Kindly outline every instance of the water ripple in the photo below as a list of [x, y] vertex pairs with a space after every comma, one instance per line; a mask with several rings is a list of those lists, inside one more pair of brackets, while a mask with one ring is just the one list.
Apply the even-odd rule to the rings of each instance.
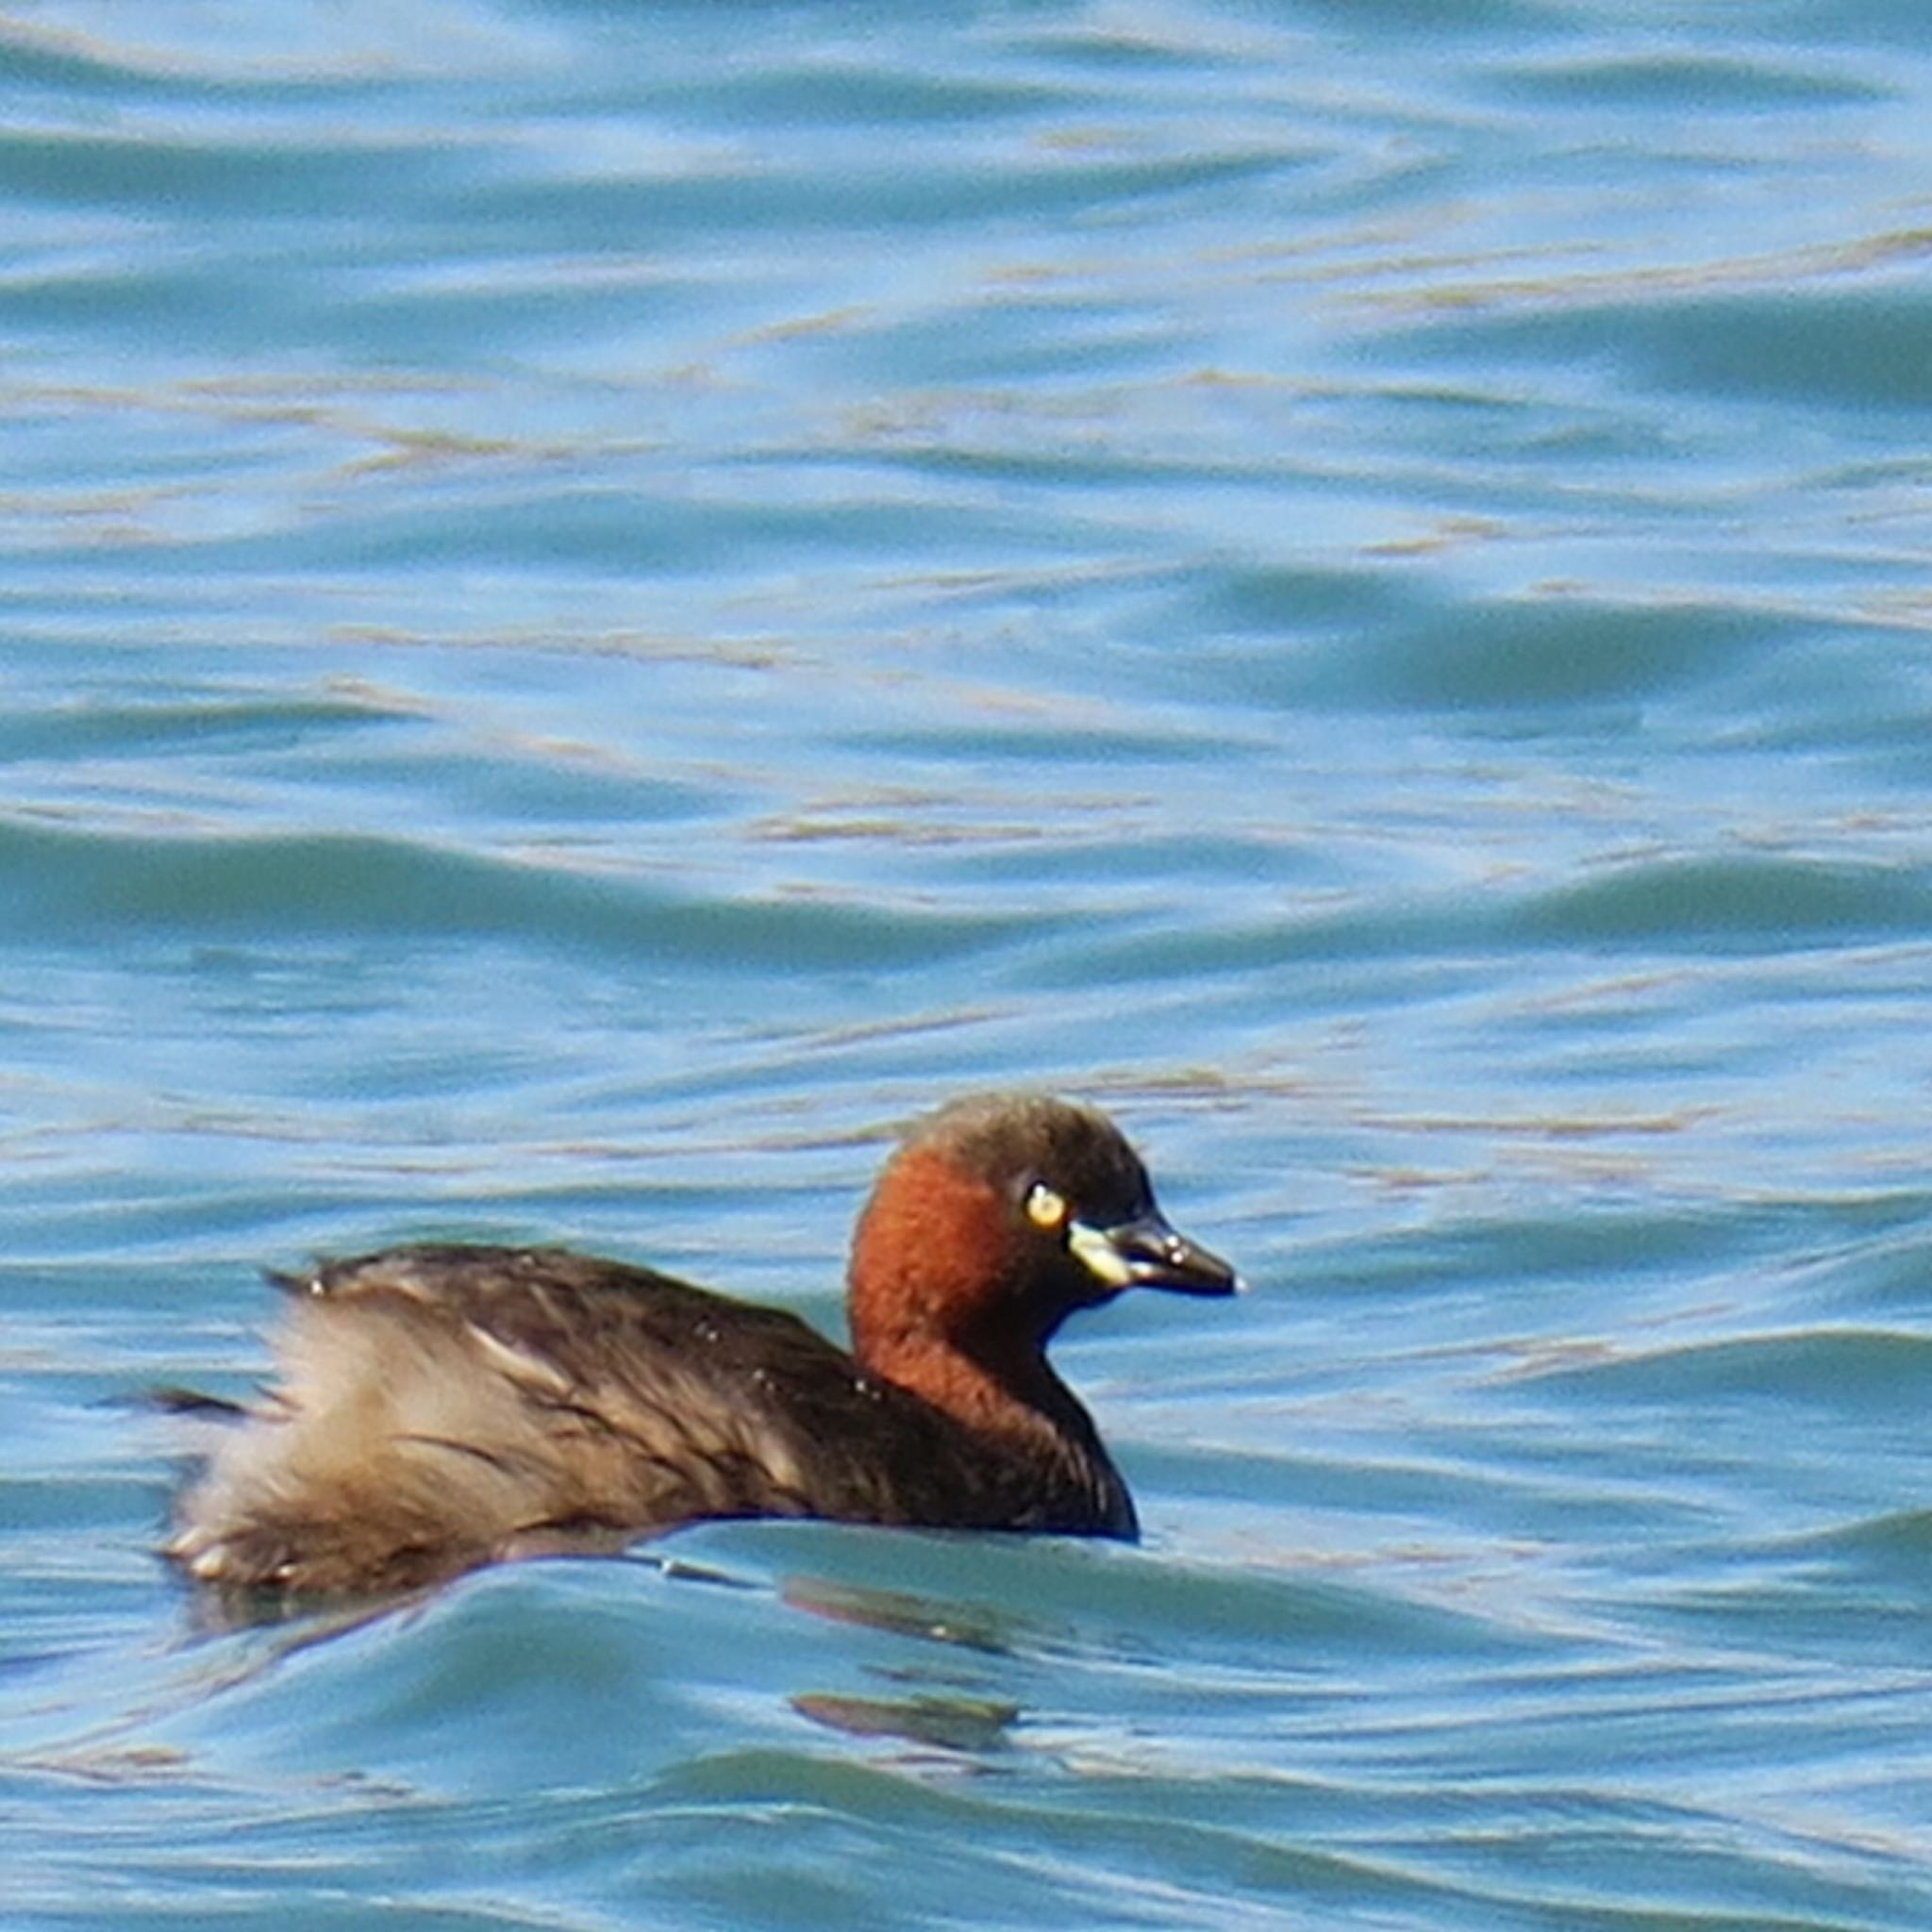
[[[299, 1], [253, 9], [53, 0], [0, 25], [12, 111], [1, 135], [1, 489], [0, 1133], [10, 1214], [0, 1280], [0, 1853], [9, 1925], [788, 1926], [1402, 1926], [1406, 1932], [1918, 1932], [1926, 1923], [1926, 1435], [1928, 737], [1923, 179], [1932, 79], [1916, 7], [1630, 8], [1556, 0], [1133, 0], [912, 15], [874, 6]], [[721, 1524], [611, 1561], [505, 1569], [415, 1603], [237, 1631], [204, 1622], [155, 1558], [177, 1446], [128, 1399], [155, 1383], [245, 1393], [263, 1371], [261, 1265], [420, 1236], [580, 1241], [788, 1306], [834, 1331], [851, 1217], [895, 1124], [956, 1088], [1061, 1084], [1121, 1113], [1180, 1222], [1237, 1257], [1256, 1291], [1211, 1311], [1133, 1296], [1070, 1324], [1057, 1354], [1132, 1480], [1148, 1530], [1138, 1548]]]

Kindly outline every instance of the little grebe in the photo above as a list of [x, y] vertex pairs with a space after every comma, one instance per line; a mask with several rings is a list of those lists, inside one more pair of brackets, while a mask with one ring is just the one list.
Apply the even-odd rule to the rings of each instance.
[[1086, 1411], [1047, 1363], [1043, 1348], [1068, 1314], [1139, 1286], [1221, 1296], [1240, 1286], [1228, 1265], [1174, 1230], [1158, 1212], [1142, 1162], [1098, 1110], [1043, 1096], [988, 1095], [954, 1102], [916, 1125], [887, 1165], [858, 1224], [849, 1270], [850, 1356], [789, 1313], [730, 1300], [643, 1267], [552, 1249], [421, 1244], [323, 1265], [305, 1278], [276, 1278], [292, 1299], [277, 1351], [283, 1382], [250, 1409], [204, 1398], [174, 1398], [235, 1423], [181, 1498], [167, 1554], [194, 1578], [226, 1591], [376, 1592], [418, 1586], [498, 1558], [608, 1547], [694, 1519], [765, 1516], [1134, 1538], [1135, 1508]]

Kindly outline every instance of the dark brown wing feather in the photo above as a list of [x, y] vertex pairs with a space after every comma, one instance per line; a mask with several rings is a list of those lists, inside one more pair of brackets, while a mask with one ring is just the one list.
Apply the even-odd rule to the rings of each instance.
[[220, 1446], [183, 1500], [171, 1553], [196, 1575], [224, 1586], [305, 1591], [385, 1590], [413, 1585], [504, 1556], [612, 1544], [698, 1517], [814, 1515], [865, 1522], [1133, 1534], [1132, 1509], [1110, 1465], [976, 1438], [910, 1393], [878, 1380], [791, 1313], [732, 1301], [652, 1270], [558, 1251], [423, 1245], [325, 1265], [307, 1278], [281, 1277], [292, 1304], [278, 1349], [284, 1378], [268, 1401]]

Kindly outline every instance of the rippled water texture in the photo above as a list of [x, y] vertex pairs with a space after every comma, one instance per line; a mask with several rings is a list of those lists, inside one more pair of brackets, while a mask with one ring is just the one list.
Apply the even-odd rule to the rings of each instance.
[[[0, 1924], [14, 1928], [1281, 1927], [1450, 1932], [1920, 1932], [1932, 1922], [1932, 682], [1926, 650], [1932, 359], [1932, 28], [1907, 0], [996, 5], [52, 0], [0, 12]], [[709, 1526], [619, 1559], [506, 1568], [386, 1616], [210, 1631], [154, 1559], [175, 1448], [127, 1398], [158, 1382], [243, 1393], [263, 1371], [261, 1265], [428, 1233], [576, 1239], [837, 1322], [845, 1229], [893, 1123], [946, 1092], [1024, 1081], [1098, 1098], [1140, 1139], [1177, 1221], [1240, 1261], [1257, 1291], [1239, 1304], [1126, 1303], [1080, 1324], [1059, 1350], [1139, 1493], [1140, 1549], [768, 1524]]]

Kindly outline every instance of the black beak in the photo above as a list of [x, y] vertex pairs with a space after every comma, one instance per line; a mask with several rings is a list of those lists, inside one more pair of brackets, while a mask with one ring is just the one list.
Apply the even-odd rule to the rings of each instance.
[[1096, 1278], [1113, 1290], [1146, 1287], [1202, 1296], [1224, 1296], [1241, 1291], [1244, 1285], [1230, 1264], [1172, 1227], [1157, 1209], [1149, 1208], [1146, 1213], [1104, 1229], [1076, 1220], [1068, 1226], [1068, 1246]]

